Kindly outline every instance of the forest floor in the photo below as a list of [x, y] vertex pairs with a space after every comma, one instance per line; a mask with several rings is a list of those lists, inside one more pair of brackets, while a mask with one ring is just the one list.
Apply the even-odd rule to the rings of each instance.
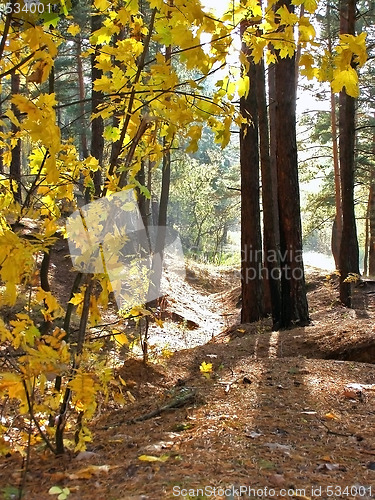
[[[133, 399], [127, 405], [103, 404], [91, 426], [93, 441], [88, 444], [88, 452], [77, 455], [71, 452], [57, 459], [39, 446], [31, 449], [29, 468], [23, 498], [30, 500], [44, 500], [58, 497], [47, 493], [52, 486], [68, 487], [70, 494], [65, 498], [81, 500], [102, 500], [193, 498], [302, 499], [375, 498], [375, 364], [375, 296], [371, 286], [355, 288], [355, 309], [345, 309], [338, 301], [337, 279], [312, 268], [306, 269], [311, 326], [272, 333], [269, 319], [248, 326], [239, 324], [239, 283], [234, 270], [191, 264], [185, 280], [170, 276], [171, 286], [165, 302], [166, 316], [163, 329], [153, 324], [150, 329], [150, 355], [152, 360], [146, 367], [135, 353], [129, 353], [115, 371], [125, 381]], [[0, 468], [0, 499], [18, 498], [16, 492], [21, 480], [22, 458], [16, 451], [1, 461]], [[54, 263], [52, 280], [63, 300], [68, 290], [65, 265]], [[206, 374], [200, 370], [204, 361], [206, 365]]]

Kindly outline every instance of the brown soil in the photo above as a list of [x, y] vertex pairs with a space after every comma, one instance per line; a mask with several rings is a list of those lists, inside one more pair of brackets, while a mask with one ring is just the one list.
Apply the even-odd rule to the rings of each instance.
[[[302, 499], [375, 498], [375, 365], [375, 298], [371, 285], [354, 288], [355, 308], [348, 311], [337, 302], [337, 282], [334, 276], [328, 279], [316, 269], [308, 269], [308, 294], [312, 323], [307, 327], [272, 333], [269, 319], [250, 325], [239, 325], [239, 287], [233, 270], [217, 270], [195, 265], [188, 270], [186, 281], [171, 280], [171, 288], [166, 297], [167, 311], [164, 330], [152, 324], [150, 342], [155, 353], [166, 342], [173, 356], [145, 366], [139, 358], [129, 356], [115, 374], [126, 381], [134, 401], [124, 406], [112, 403], [102, 407], [91, 426], [95, 437], [88, 447], [90, 453], [77, 458], [70, 452], [60, 459], [39, 448], [32, 448], [24, 498], [34, 500], [58, 498], [48, 494], [49, 487], [57, 485], [71, 489], [69, 499], [89, 500], [161, 499], [176, 498], [182, 489], [190, 490], [184, 498], [298, 498]], [[16, 451], [0, 464], [0, 488], [17, 488], [20, 483], [22, 460]], [[171, 402], [176, 401], [175, 407], [137, 423], [128, 422]], [[203, 362], [212, 364], [212, 371], [204, 376], [200, 369]], [[193, 392], [195, 397], [182, 404], [184, 395]], [[60, 271], [59, 285], [64, 291], [64, 280]], [[240, 486], [244, 487], [242, 497], [235, 496]]]

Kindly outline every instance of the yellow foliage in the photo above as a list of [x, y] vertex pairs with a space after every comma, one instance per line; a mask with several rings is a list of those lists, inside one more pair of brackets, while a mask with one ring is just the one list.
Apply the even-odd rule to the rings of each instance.
[[75, 24], [70, 24], [67, 30], [67, 32], [70, 34], [74, 36], [78, 34], [79, 33], [81, 29], [80, 29], [79, 25]]
[[213, 367], [212, 363], [207, 363], [204, 361], [203, 361], [200, 366], [200, 372], [204, 375], [208, 375], [213, 372]]
[[336, 92], [340, 92], [345, 86], [346, 93], [351, 96], [355, 98], [359, 97], [359, 92], [358, 75], [354, 68], [349, 67], [343, 70], [337, 69], [333, 70], [333, 79], [331, 82], [332, 91]]
[[78, 371], [72, 380], [68, 384], [72, 392], [72, 402], [76, 410], [85, 413], [86, 418], [91, 418], [94, 414], [97, 405], [96, 400], [96, 395], [100, 388], [100, 386], [97, 382], [94, 375], [90, 373], [85, 373], [80, 370]]
[[[31, 176], [22, 184], [28, 189], [37, 177], [35, 188], [24, 207], [14, 203], [13, 192], [15, 182], [0, 174], [0, 257], [1, 303], [15, 304], [20, 288], [35, 278], [40, 260], [40, 252], [48, 250], [59, 227], [60, 210], [65, 200], [75, 204], [75, 191], [79, 182], [93, 192], [93, 173], [102, 169], [107, 195], [135, 186], [149, 196], [136, 178], [143, 161], [150, 159], [155, 170], [160, 165], [167, 145], [176, 148], [181, 139], [188, 143], [187, 152], [197, 151], [204, 125], [209, 125], [222, 149], [228, 145], [234, 123], [240, 126], [245, 123], [233, 101], [247, 96], [252, 84], [247, 75], [249, 64], [247, 53], [258, 63], [264, 56], [268, 65], [278, 58], [292, 57], [298, 45], [302, 48], [300, 61], [301, 75], [330, 82], [335, 93], [344, 90], [355, 98], [359, 93], [357, 67], [367, 62], [366, 34], [340, 36], [340, 41], [333, 54], [324, 53], [319, 61], [311, 51], [316, 34], [310, 15], [317, 9], [317, 0], [292, 0], [293, 5], [303, 5], [306, 15], [299, 17], [285, 6], [275, 9], [276, 1], [271, 0], [262, 6], [259, 0], [236, 1], [221, 20], [206, 16], [199, 0], [150, 0], [149, 5], [155, 12], [155, 24], [150, 34], [152, 42], [172, 47], [172, 62], [166, 60], [164, 48], [156, 54], [145, 53], [145, 41], [150, 33], [146, 18], [139, 14], [139, 1], [122, 2], [107, 0], [94, 0], [92, 14], [101, 16], [102, 25], [90, 38], [91, 46], [82, 57], [95, 57], [97, 66], [104, 74], [94, 82], [94, 89], [103, 93], [103, 100], [91, 119], [102, 117], [107, 126], [104, 132], [106, 147], [124, 137], [117, 163], [109, 167], [90, 156], [82, 161], [72, 139], [63, 140], [56, 116], [57, 99], [53, 93], [44, 93], [37, 89], [47, 80], [55, 60], [62, 35], [40, 23], [18, 31], [12, 28], [8, 33], [0, 66], [4, 82], [14, 68], [28, 88], [25, 93], [12, 95], [9, 103], [4, 101], [0, 143], [5, 169], [9, 168], [15, 146], [21, 140], [29, 154], [27, 172]], [[64, 340], [64, 332], [58, 329], [42, 338], [32, 319], [35, 305], [33, 300], [28, 314], [19, 314], [7, 324], [0, 320], [0, 340], [25, 353], [18, 359], [19, 374], [4, 373], [0, 378], [0, 393], [19, 400], [22, 412], [27, 413], [26, 386], [31, 394], [37, 390], [34, 413], [40, 413], [42, 419], [58, 409], [63, 393], [53, 393], [53, 380], [58, 375], [64, 376], [63, 390], [71, 377], [72, 350]], [[83, 416], [77, 449], [83, 449], [91, 436], [86, 422], [94, 415], [98, 391], [107, 396], [112, 373], [101, 357], [102, 341], [85, 344], [68, 386], [72, 391], [72, 404]], [[206, 76], [228, 62], [233, 55], [233, 33], [242, 20], [250, 21], [243, 38], [249, 49], [240, 55], [241, 70], [232, 68], [219, 78], [211, 99], [202, 90]], [[95, 325], [100, 319], [100, 307], [107, 305], [110, 290], [121, 290], [121, 280], [113, 280], [112, 287], [107, 277], [99, 276], [102, 289], [99, 297], [90, 297], [90, 324]], [[53, 293], [38, 289], [35, 300], [42, 304], [44, 319], [51, 322], [65, 313]], [[9, 223], [31, 217], [39, 222], [33, 243], [11, 230]], [[129, 298], [129, 316], [140, 317], [153, 314], [136, 303]], [[69, 301], [82, 313], [85, 287]], [[136, 267], [130, 271], [134, 277], [134, 288], [147, 281]], [[127, 336], [119, 330], [112, 330], [113, 337], [123, 346], [129, 343]], [[212, 363], [202, 362], [200, 372], [208, 378], [213, 370]], [[80, 26], [71, 23], [67, 29], [68, 39], [79, 34]], [[106, 263], [112, 271], [119, 265], [114, 244], [112, 258]], [[127, 169], [128, 186], [118, 186], [123, 169]], [[164, 461], [162, 457], [139, 457], [147, 461]], [[146, 130], [139, 134], [144, 118], [148, 119]], [[68, 2], [62, 1], [62, 9], [67, 16]], [[128, 35], [122, 40], [114, 37], [122, 32]], [[146, 64], [144, 68], [137, 67], [144, 56]], [[122, 209], [132, 211], [135, 205], [130, 204]], [[99, 231], [104, 227], [98, 213]], [[128, 153], [136, 146], [130, 162]], [[119, 390], [118, 400], [126, 401]], [[177, 73], [175, 60], [182, 66]], [[21, 113], [18, 117], [10, 103]], [[157, 325], [162, 326], [161, 320], [155, 318]], [[132, 401], [131, 392], [125, 395]], [[116, 116], [116, 126], [111, 125]]]
[[40, 288], [39, 288], [36, 296], [36, 300], [40, 302], [44, 301], [43, 302], [46, 308], [41, 310], [42, 314], [43, 314], [46, 321], [51, 321], [59, 317], [62, 317], [64, 313], [63, 309], [51, 292], [47, 292]]

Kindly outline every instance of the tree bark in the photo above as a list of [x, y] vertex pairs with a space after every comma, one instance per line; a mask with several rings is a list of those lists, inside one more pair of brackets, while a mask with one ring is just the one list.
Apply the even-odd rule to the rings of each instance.
[[[370, 187], [369, 193], [368, 212], [368, 274], [373, 277], [375, 277], [375, 171], [374, 168], [371, 172]], [[375, 157], [375, 132], [373, 135], [373, 151]]]
[[[14, 200], [19, 203], [23, 202], [22, 201], [21, 186], [21, 142], [18, 138], [16, 144], [12, 150], [12, 155], [10, 167], [10, 172], [11, 188], [13, 192]], [[20, 91], [20, 75], [14, 72], [11, 75], [11, 91], [12, 95], [18, 94]], [[20, 119], [20, 113], [17, 107], [13, 103], [11, 107], [14, 114], [19, 121]], [[19, 128], [15, 124], [11, 124], [12, 133], [16, 134], [19, 132]]]
[[[103, 117], [97, 117], [92, 120], [91, 133], [91, 143], [90, 154], [98, 160], [99, 164], [99, 169], [93, 173], [94, 191], [95, 196], [100, 196], [101, 192], [102, 178], [101, 169], [103, 162], [104, 138], [103, 139], [104, 126]], [[102, 71], [95, 67], [96, 63], [96, 58], [99, 53], [99, 47], [97, 47], [95, 51], [91, 56], [91, 71], [92, 93], [92, 99], [91, 103], [92, 109], [92, 113], [96, 113], [98, 111], [98, 107], [102, 100], [102, 93], [94, 90], [94, 81], [102, 76]], [[100, 16], [91, 16], [91, 31], [93, 32], [97, 30], [101, 27], [101, 20]]]
[[[335, 95], [331, 90], [330, 97], [330, 112], [332, 141], [332, 148], [334, 172], [335, 196], [335, 207], [336, 211], [335, 218], [332, 230], [332, 234], [331, 247], [336, 269], [339, 269], [339, 260], [342, 232], [342, 216], [341, 193], [340, 170], [338, 147], [338, 142], [336, 108], [336, 102]], [[326, 12], [327, 22], [328, 50], [331, 55], [332, 53], [332, 44], [331, 21], [331, 6], [329, 2], [327, 2]]]
[[76, 41], [76, 55], [77, 65], [78, 83], [79, 89], [80, 111], [80, 117], [81, 129], [80, 133], [81, 153], [83, 158], [88, 158], [88, 150], [86, 130], [85, 107], [84, 101], [85, 97], [85, 92], [84, 77], [82, 59], [81, 55], [82, 49], [82, 41], [80, 37]]
[[[249, 67], [247, 75], [250, 81], [250, 89], [248, 95], [240, 98], [240, 108], [242, 116], [249, 121], [241, 127], [240, 140], [241, 196], [241, 275], [242, 301], [241, 322], [245, 323], [257, 321], [264, 316], [263, 297], [262, 270], [263, 264], [260, 219], [259, 155], [258, 120], [257, 91], [256, 86], [257, 81], [256, 76], [257, 68], [248, 52], [247, 46], [243, 42], [242, 50], [247, 56]], [[241, 24], [241, 36], [247, 27], [244, 20]]]
[[[309, 319], [302, 252], [302, 233], [300, 211], [300, 199], [298, 175], [298, 164], [296, 138], [296, 89], [295, 56], [291, 58], [280, 59], [275, 66], [276, 116], [276, 155], [278, 186], [279, 225], [280, 235], [281, 285], [281, 311], [279, 327], [284, 328], [296, 325], [308, 325]], [[292, 6], [290, 0], [286, 0], [283, 4], [292, 12]]]
[[[348, 307], [352, 306], [351, 293], [351, 283], [345, 281], [348, 277], [350, 273], [359, 274], [359, 254], [356, 225], [354, 205], [354, 177], [355, 165], [354, 158], [355, 136], [355, 99], [342, 90], [339, 97], [339, 152], [342, 207], [342, 236], [340, 248], [340, 256], [339, 260], [340, 268], [340, 299], [343, 304]], [[341, 0], [340, 9], [340, 34], [355, 34], [355, 0]]]
[[[265, 313], [272, 312], [273, 324], [275, 325], [279, 322], [280, 316], [280, 263], [278, 258], [274, 259], [270, 256], [279, 256], [279, 237], [278, 216], [277, 193], [277, 178], [276, 165], [275, 161], [271, 161], [270, 148], [270, 135], [266, 94], [265, 69], [263, 59], [257, 68], [256, 75], [257, 79], [256, 86], [258, 106], [259, 134], [262, 189], [263, 229], [264, 272], [263, 277], [265, 304]], [[273, 78], [274, 74], [269, 66], [269, 81]]]
[[368, 272], [369, 276], [375, 277], [375, 179], [373, 179], [370, 187], [369, 200], [369, 215], [368, 219], [369, 223], [368, 252]]
[[[167, 221], [167, 216], [170, 190], [171, 170], [171, 154], [170, 150], [172, 146], [173, 138], [169, 144], [164, 137], [163, 142], [163, 146], [164, 152], [162, 169], [161, 190], [158, 214], [158, 221], [154, 253], [152, 265], [152, 275], [149, 287], [149, 293], [158, 293], [160, 289], [165, 243], [166, 239]], [[167, 46], [165, 50], [165, 59], [168, 64], [171, 62], [172, 48], [171, 46]], [[152, 300], [148, 305], [154, 305], [156, 301]]]

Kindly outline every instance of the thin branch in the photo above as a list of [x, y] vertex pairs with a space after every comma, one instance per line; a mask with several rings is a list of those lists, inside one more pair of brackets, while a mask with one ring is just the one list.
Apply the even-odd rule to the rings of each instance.
[[46, 444], [47, 446], [53, 454], [57, 454], [55, 449], [46, 435], [42, 429], [33, 412], [30, 396], [27, 387], [25, 380], [22, 380], [23, 384], [26, 395], [30, 416], [32, 420], [35, 424], [39, 433]]

